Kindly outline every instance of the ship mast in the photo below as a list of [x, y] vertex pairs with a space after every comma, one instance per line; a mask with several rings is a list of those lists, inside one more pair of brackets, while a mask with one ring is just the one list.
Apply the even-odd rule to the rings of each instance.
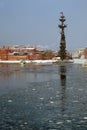
[[63, 60], [66, 58], [66, 43], [64, 30], [67, 26], [63, 23], [66, 21], [64, 14], [63, 16], [63, 12], [61, 12], [61, 15], [59, 20], [60, 20], [61, 23], [57, 26], [61, 29], [61, 33], [60, 46], [59, 55], [62, 61]]

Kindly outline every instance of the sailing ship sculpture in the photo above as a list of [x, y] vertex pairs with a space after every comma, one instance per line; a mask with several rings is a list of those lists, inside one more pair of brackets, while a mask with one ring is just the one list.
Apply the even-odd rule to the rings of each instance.
[[61, 12], [61, 15], [59, 21], [60, 19], [61, 24], [58, 25], [58, 26], [61, 30], [61, 36], [60, 45], [59, 56], [61, 60], [67, 59], [66, 58], [66, 43], [64, 30], [67, 26], [63, 23], [66, 21], [64, 14], [63, 16], [63, 12]]

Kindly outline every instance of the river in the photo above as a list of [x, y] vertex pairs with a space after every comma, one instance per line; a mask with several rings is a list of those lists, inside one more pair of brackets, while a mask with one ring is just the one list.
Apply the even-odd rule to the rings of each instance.
[[0, 130], [87, 130], [87, 68], [83, 67], [80, 65], [73, 64], [57, 65], [58, 64], [50, 65], [27, 65], [23, 66], [16, 64], [0, 64]]

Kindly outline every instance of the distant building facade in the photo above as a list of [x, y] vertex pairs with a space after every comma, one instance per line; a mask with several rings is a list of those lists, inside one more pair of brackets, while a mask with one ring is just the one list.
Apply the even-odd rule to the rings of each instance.
[[87, 48], [85, 48], [84, 51], [84, 58], [87, 59]]
[[51, 59], [55, 56], [54, 55], [52, 51], [45, 51], [39, 48], [26, 46], [19, 46], [15, 45], [17, 46], [6, 46], [0, 47], [0, 60], [30, 60], [45, 59]]
[[86, 59], [87, 59], [87, 48], [81, 48], [79, 49], [74, 53], [73, 58]]

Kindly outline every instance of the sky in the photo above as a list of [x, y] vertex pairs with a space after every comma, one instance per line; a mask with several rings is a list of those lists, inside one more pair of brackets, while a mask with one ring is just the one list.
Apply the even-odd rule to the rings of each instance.
[[36, 46], [38, 45], [46, 49], [58, 50], [60, 45], [60, 29], [58, 28], [58, 24], [60, 24], [59, 17], [60, 19], [60, 12], [63, 12], [66, 18], [65, 24], [67, 24], [67, 28], [65, 30], [66, 42], [66, 46], [67, 50], [71, 51], [73, 50], [77, 50], [78, 48], [82, 48], [87, 47], [87, 0], [0, 0], [0, 46], [5, 45], [27, 45]]

